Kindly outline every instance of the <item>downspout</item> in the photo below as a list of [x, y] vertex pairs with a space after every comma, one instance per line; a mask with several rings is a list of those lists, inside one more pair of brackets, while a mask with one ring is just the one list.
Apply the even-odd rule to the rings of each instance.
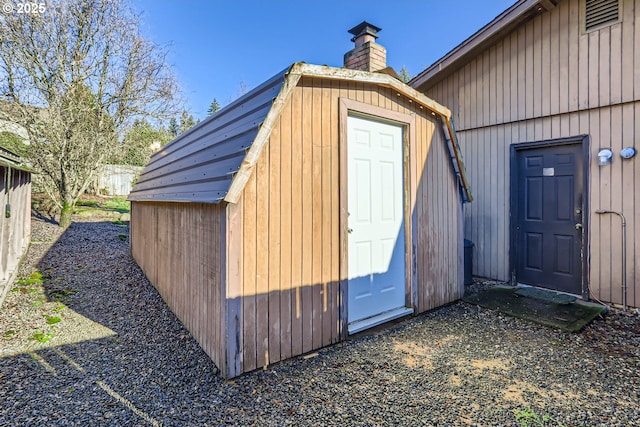
[[5, 179], [6, 190], [7, 199], [7, 203], [5, 207], [5, 218], [10, 218], [11, 216], [10, 194], [11, 179], [12, 169], [11, 171], [11, 166], [7, 165], [7, 171]]
[[604, 214], [613, 214], [617, 215], [621, 218], [622, 232], [622, 272], [623, 276], [622, 280], [623, 294], [623, 308], [626, 312], [627, 306], [627, 289], [626, 266], [626, 221], [625, 217], [622, 212], [615, 211], [611, 210], [598, 209], [594, 212], [601, 215]]
[[445, 133], [448, 133], [448, 137], [450, 146], [451, 153], [454, 158], [454, 168], [461, 182], [463, 193], [463, 201], [467, 203], [473, 200], [468, 179], [466, 175], [466, 171], [462, 162], [460, 150], [454, 126], [450, 117], [442, 114], [444, 121]]

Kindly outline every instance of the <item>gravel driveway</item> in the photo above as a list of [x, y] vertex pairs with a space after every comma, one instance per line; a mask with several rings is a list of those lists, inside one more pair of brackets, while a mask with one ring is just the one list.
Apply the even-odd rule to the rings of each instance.
[[31, 248], [21, 268], [20, 280], [0, 308], [0, 426], [93, 425], [123, 426], [244, 425], [268, 426], [363, 425], [431, 426], [488, 425], [640, 426], [640, 313], [614, 310], [579, 334], [569, 334], [534, 325], [460, 302], [318, 351], [316, 357], [292, 359], [229, 381], [221, 380], [214, 365], [170, 311], [128, 254], [127, 228], [110, 222], [75, 222], [63, 235], [57, 226], [34, 219]]

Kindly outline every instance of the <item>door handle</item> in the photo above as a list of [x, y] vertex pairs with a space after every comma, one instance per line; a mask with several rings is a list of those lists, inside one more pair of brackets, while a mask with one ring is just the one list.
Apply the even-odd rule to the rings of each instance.
[[583, 229], [583, 225], [580, 223], [576, 223], [575, 225], [575, 229], [577, 230], [581, 230]]

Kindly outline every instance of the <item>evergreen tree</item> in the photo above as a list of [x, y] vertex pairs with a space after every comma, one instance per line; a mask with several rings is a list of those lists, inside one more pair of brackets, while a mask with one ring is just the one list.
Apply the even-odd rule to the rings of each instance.
[[172, 117], [169, 122], [168, 132], [171, 137], [174, 138], [179, 134], [179, 126], [176, 118]]
[[216, 98], [214, 98], [208, 109], [207, 114], [209, 116], [215, 114], [221, 107]]
[[403, 66], [400, 71], [400, 75], [401, 79], [404, 83], [408, 83], [411, 79], [412, 78], [408, 72], [408, 71], [405, 66]]
[[129, 130], [126, 133], [122, 145], [121, 150], [113, 161], [118, 164], [124, 164], [138, 166], [143, 166], [148, 163], [151, 155], [162, 146], [169, 142], [172, 138], [168, 130], [161, 128], [156, 128], [145, 120], [136, 120]]
[[190, 114], [185, 110], [183, 110], [180, 118], [179, 133], [184, 133], [196, 124], [196, 122], [193, 117], [194, 116]]

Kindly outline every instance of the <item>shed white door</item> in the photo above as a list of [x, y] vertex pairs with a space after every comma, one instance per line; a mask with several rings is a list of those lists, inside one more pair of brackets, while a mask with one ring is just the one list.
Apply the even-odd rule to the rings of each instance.
[[406, 308], [405, 249], [403, 203], [403, 127], [352, 116], [348, 118], [348, 144], [347, 148], [348, 176], [348, 311], [349, 334], [412, 312]]

